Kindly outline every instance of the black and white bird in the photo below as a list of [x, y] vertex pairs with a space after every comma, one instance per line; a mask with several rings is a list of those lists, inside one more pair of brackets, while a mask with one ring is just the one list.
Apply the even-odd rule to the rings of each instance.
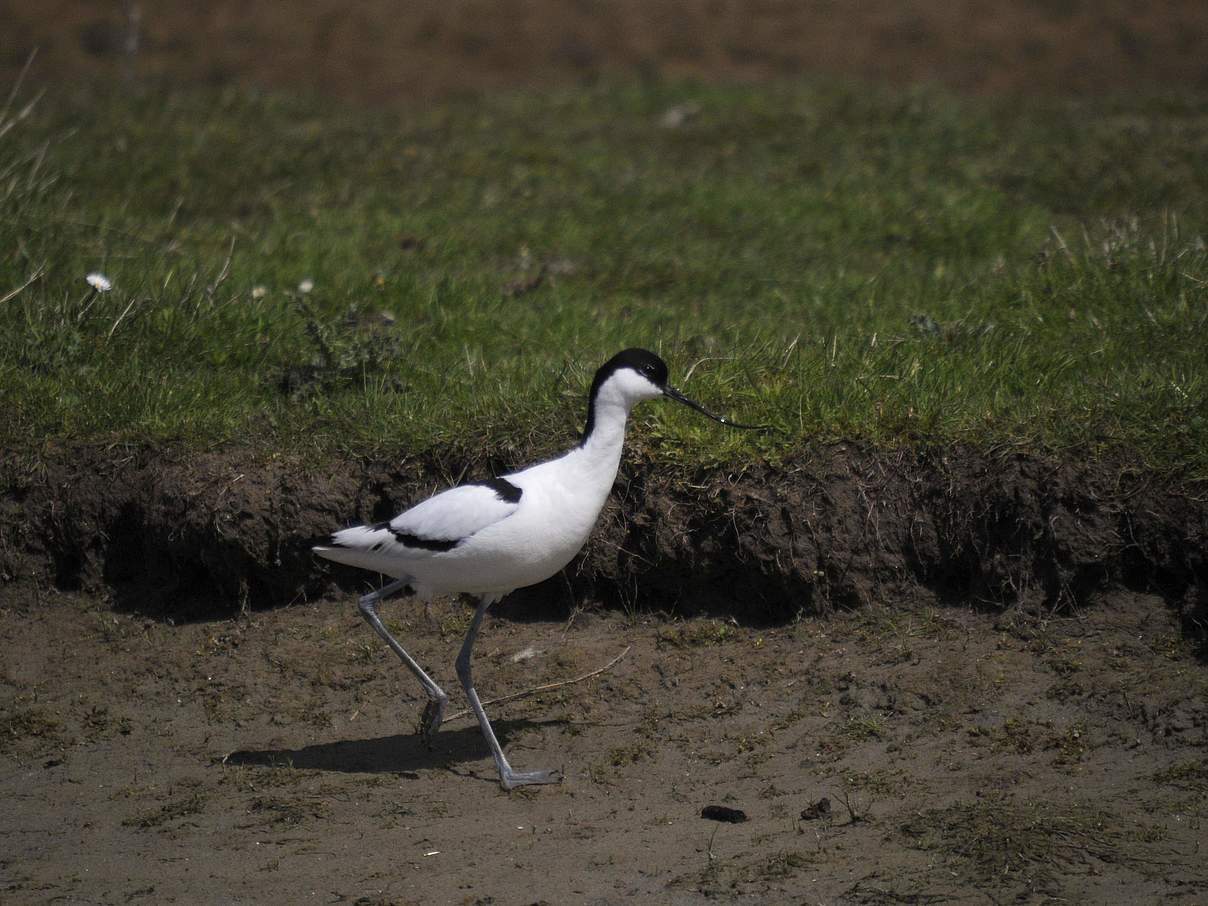
[[611, 490], [619, 466], [628, 414], [639, 401], [664, 397], [676, 400], [723, 424], [740, 428], [749, 428], [712, 413], [668, 384], [668, 367], [660, 357], [643, 349], [629, 348], [612, 357], [597, 370], [590, 388], [586, 423], [580, 442], [564, 455], [498, 478], [453, 487], [425, 500], [387, 522], [344, 529], [313, 550], [324, 558], [394, 577], [394, 581], [360, 599], [361, 614], [423, 685], [429, 700], [420, 718], [419, 733], [428, 745], [442, 722], [449, 698], [388, 631], [378, 615], [378, 603], [386, 596], [402, 589], [422, 601], [444, 594], [469, 594], [479, 601], [456, 663], [456, 672], [491, 751], [504, 789], [557, 781], [557, 771], [515, 772], [505, 757], [473, 685], [471, 669], [471, 651], [486, 609], [512, 590], [541, 582], [560, 571], [584, 545]]

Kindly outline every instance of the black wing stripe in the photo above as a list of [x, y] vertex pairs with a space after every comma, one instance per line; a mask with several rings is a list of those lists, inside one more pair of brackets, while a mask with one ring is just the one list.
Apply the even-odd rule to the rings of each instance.
[[495, 478], [487, 480], [470, 483], [476, 485], [486, 487], [494, 491], [500, 500], [508, 503], [515, 504], [521, 500], [523, 493], [522, 489], [503, 478]]
[[424, 538], [407, 532], [391, 531], [399, 543], [407, 547], [440, 552], [450, 551], [461, 543], [461, 539], [434, 539]]

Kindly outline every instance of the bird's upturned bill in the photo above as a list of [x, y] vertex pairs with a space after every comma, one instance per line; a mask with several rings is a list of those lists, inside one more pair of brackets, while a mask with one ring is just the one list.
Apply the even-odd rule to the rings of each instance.
[[726, 417], [714, 414], [700, 404], [684, 395], [681, 391], [667, 384], [662, 391], [664, 395], [685, 405], [726, 426], [746, 430], [771, 430], [771, 425], [748, 425], [735, 422]]

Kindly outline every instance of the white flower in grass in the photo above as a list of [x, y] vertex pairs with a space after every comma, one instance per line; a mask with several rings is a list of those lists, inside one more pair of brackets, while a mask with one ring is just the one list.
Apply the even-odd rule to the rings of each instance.
[[112, 288], [112, 283], [107, 277], [99, 272], [92, 272], [86, 275], [85, 279], [92, 289], [100, 293], [109, 292]]
[[251, 289], [251, 295], [252, 299], [257, 300], [263, 299], [267, 294], [267, 289], [262, 285], [257, 285]]
[[304, 294], [310, 293], [313, 289], [315, 284], [313, 280], [309, 278], [305, 278], [298, 284], [298, 291]]

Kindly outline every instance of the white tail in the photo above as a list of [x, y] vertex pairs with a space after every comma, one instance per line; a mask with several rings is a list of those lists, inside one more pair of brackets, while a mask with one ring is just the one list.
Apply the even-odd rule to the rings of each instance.
[[398, 544], [388, 528], [363, 525], [349, 528], [333, 533], [328, 544], [313, 546], [313, 552], [327, 559], [344, 564], [377, 572], [397, 578], [409, 578], [399, 569], [401, 565], [396, 557], [389, 554]]

